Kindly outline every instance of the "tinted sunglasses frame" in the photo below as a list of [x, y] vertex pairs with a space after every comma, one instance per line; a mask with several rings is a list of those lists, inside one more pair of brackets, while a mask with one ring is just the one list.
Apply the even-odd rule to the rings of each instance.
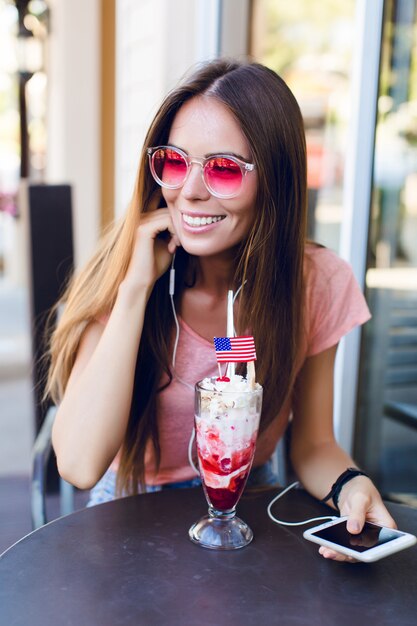
[[[244, 161], [232, 155], [226, 154], [215, 154], [206, 158], [202, 157], [191, 157], [182, 150], [174, 146], [167, 145], [148, 147], [146, 151], [148, 155], [150, 168], [153, 178], [161, 187], [169, 189], [179, 189], [184, 185], [188, 177], [192, 164], [196, 163], [201, 166], [202, 179], [206, 187], [210, 194], [218, 198], [225, 199], [236, 197], [240, 192], [243, 180], [247, 173], [255, 169], [255, 164]], [[238, 166], [242, 174], [239, 189], [230, 194], [222, 194], [214, 190], [206, 179], [205, 174], [205, 168], [210, 161], [217, 158], [228, 159]], [[178, 185], [170, 185], [163, 182], [158, 176], [155, 169], [154, 162], [155, 155], [158, 150], [167, 150], [171, 150], [183, 157], [187, 167], [186, 173], [183, 180]]]

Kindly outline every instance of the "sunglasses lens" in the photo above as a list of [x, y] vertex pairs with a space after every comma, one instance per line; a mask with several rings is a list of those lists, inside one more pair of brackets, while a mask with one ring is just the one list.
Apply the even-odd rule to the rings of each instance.
[[154, 153], [152, 159], [153, 169], [157, 179], [163, 186], [178, 187], [184, 182], [187, 172], [187, 162], [181, 154], [172, 148], [161, 148]]
[[239, 192], [241, 185], [243, 176], [240, 166], [234, 161], [226, 157], [216, 157], [209, 160], [206, 164], [204, 171], [205, 182], [214, 193], [224, 197], [233, 196]]

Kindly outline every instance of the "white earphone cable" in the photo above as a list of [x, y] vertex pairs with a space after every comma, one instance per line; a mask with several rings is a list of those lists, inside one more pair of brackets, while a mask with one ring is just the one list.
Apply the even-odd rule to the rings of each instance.
[[195, 437], [195, 430], [193, 427], [189, 441], [188, 450], [188, 460], [190, 465], [196, 473], [197, 475], [201, 475], [199, 470], [194, 463], [192, 456], [192, 450]]
[[234, 303], [241, 290], [246, 283], [247, 281], [246, 279], [239, 287], [233, 297], [233, 303]]
[[271, 500], [267, 508], [267, 513], [271, 520], [275, 523], [286, 526], [299, 526], [307, 524], [311, 522], [326, 520], [333, 520], [338, 519], [337, 516], [324, 516], [311, 518], [303, 521], [295, 522], [290, 522], [281, 520], [277, 518], [272, 514], [271, 509], [274, 504], [282, 497], [288, 492], [292, 489], [300, 485], [299, 481], [295, 481], [287, 487], [281, 492]]
[[[171, 264], [169, 283], [169, 292], [172, 310], [176, 328], [176, 335], [174, 343], [172, 359], [172, 366], [176, 379], [182, 384], [193, 391], [194, 391], [194, 387], [179, 377], [175, 371], [176, 355], [179, 341], [180, 329], [178, 319], [176, 313], [174, 300], [175, 286], [175, 271], [174, 267], [175, 259], [175, 253], [174, 253]], [[192, 451], [195, 435], [194, 427], [193, 426], [189, 441], [188, 448], [188, 460], [190, 465], [196, 474], [199, 475], [200, 473], [198, 469], [195, 465], [192, 456]]]

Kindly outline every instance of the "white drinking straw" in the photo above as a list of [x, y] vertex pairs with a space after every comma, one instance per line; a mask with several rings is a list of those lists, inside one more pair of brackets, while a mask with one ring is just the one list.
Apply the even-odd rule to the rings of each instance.
[[[227, 337], [234, 337], [234, 332], [233, 309], [233, 290], [228, 290], [227, 313]], [[228, 372], [229, 378], [235, 374], [235, 363], [228, 363]]]
[[249, 383], [251, 389], [255, 389], [255, 375], [256, 377], [255, 370], [255, 365], [254, 361], [251, 361], [247, 363], [247, 379]]

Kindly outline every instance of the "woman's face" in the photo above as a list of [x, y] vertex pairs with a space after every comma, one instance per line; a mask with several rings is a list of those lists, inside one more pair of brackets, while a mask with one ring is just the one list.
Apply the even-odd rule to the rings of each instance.
[[[212, 196], [203, 182], [201, 166], [194, 162], [183, 186], [178, 189], [162, 189], [163, 196], [167, 204], [180, 245], [189, 253], [198, 256], [209, 256], [221, 254], [239, 243], [247, 236], [255, 216], [255, 200], [257, 189], [257, 177], [256, 170], [250, 171], [244, 176], [239, 193], [234, 198], [222, 199]], [[252, 162], [249, 144], [238, 123], [225, 105], [209, 97], [195, 97], [184, 104], [175, 116], [169, 135], [168, 144], [180, 148], [191, 157], [204, 157], [215, 154], [233, 154], [248, 162]], [[222, 218], [209, 224], [196, 223], [196, 218]]]

